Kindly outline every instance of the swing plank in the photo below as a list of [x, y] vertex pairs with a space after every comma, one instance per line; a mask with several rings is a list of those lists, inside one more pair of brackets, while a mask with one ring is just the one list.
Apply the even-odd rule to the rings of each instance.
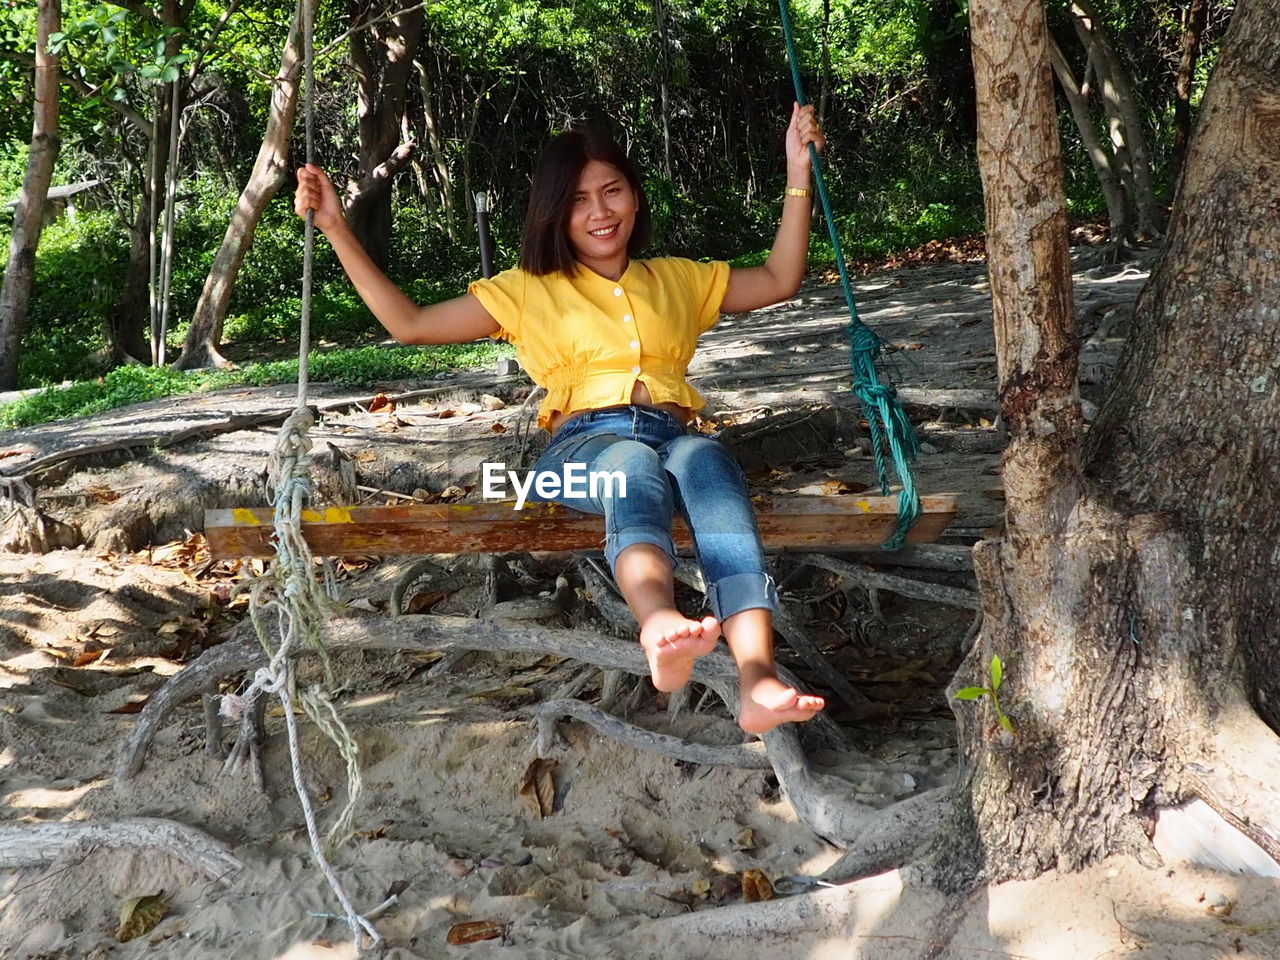
[[[511, 502], [486, 502], [316, 508], [304, 512], [303, 534], [315, 556], [351, 556], [589, 550], [603, 547], [602, 518], [553, 504], [528, 504], [518, 513]], [[874, 548], [885, 541], [896, 527], [897, 497], [794, 496], [757, 500], [757, 518], [766, 549]], [[205, 533], [214, 558], [272, 557], [273, 514], [270, 508], [209, 509], [205, 514]], [[922, 515], [908, 534], [908, 543], [934, 542], [956, 514], [955, 495], [921, 497]], [[689, 533], [678, 516], [673, 525], [674, 540], [681, 550], [691, 547]]]

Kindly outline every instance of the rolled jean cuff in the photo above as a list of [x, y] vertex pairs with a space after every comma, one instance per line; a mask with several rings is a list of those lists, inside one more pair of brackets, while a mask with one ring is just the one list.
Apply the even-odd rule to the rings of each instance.
[[648, 543], [660, 548], [668, 555], [673, 569], [676, 564], [677, 557], [673, 541], [669, 531], [661, 527], [649, 525], [638, 524], [623, 528], [606, 537], [605, 557], [612, 571], [618, 555], [629, 546], [639, 543]]
[[737, 613], [749, 609], [761, 608], [776, 612], [779, 606], [775, 583], [771, 576], [762, 572], [749, 572], [727, 576], [713, 583], [708, 587], [707, 598], [714, 616], [721, 622]]

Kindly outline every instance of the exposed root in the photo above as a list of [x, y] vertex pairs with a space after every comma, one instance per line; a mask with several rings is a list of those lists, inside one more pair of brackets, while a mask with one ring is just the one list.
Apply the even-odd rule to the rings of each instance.
[[822, 874], [821, 879], [835, 883], [848, 882], [901, 866], [914, 858], [917, 853], [931, 843], [942, 826], [952, 795], [951, 787], [939, 787], [916, 796], [910, 797], [878, 812], [867, 821], [863, 834], [850, 841], [841, 857]]
[[557, 615], [563, 611], [573, 592], [567, 578], [561, 576], [556, 579], [555, 590], [547, 596], [521, 598], [497, 603], [485, 613], [487, 617], [500, 620], [533, 620], [549, 618]]
[[728, 746], [716, 746], [693, 743], [680, 738], [643, 729], [580, 700], [563, 699], [546, 702], [522, 709], [521, 713], [538, 717], [552, 717], [569, 716], [587, 724], [601, 734], [636, 748], [655, 752], [683, 761], [709, 765], [717, 765], [751, 769], [769, 769], [771, 765], [762, 744], [757, 742]]
[[164, 852], [208, 876], [229, 885], [245, 866], [228, 848], [197, 828], [168, 819], [139, 817], [82, 822], [0, 824], [0, 867], [15, 868], [43, 865], [67, 853], [100, 847], [153, 848]]
[[798, 558], [803, 562], [835, 573], [845, 579], [871, 590], [886, 590], [908, 597], [976, 610], [982, 608], [979, 596], [975, 591], [916, 580], [910, 578], [889, 574], [860, 565], [819, 554], [803, 554]]
[[809, 637], [803, 626], [784, 609], [779, 609], [773, 616], [774, 629], [786, 640], [787, 644], [803, 658], [805, 662], [835, 693], [857, 715], [861, 716], [876, 711], [875, 705], [855, 688], [846, 677], [832, 666]]
[[[551, 654], [642, 677], [650, 672], [640, 645], [619, 642], [582, 629], [545, 629], [518, 621], [497, 622], [431, 615], [397, 619], [339, 618], [328, 621], [326, 643], [328, 650], [359, 649], [430, 651], [475, 650], [498, 652]], [[841, 846], [863, 835], [876, 810], [852, 799], [854, 791], [848, 781], [811, 770], [801, 749], [797, 725], [787, 723], [763, 736], [768, 755], [780, 783], [801, 820], [820, 835]], [[118, 756], [115, 771], [117, 783], [128, 781], [141, 770], [147, 750], [163, 722], [179, 704], [208, 690], [215, 683], [265, 664], [265, 653], [247, 623], [240, 628], [238, 638], [208, 650], [162, 686], [144, 708]], [[712, 688], [731, 707], [737, 703], [736, 669], [730, 656], [718, 650], [694, 663], [693, 681]], [[890, 797], [900, 794], [901, 774], [868, 762], [870, 782], [860, 786], [867, 793]], [[781, 670], [784, 682], [796, 681]]]
[[1280, 738], [1263, 722], [1254, 709], [1242, 695], [1215, 717], [1216, 731], [1207, 745], [1205, 764], [1190, 764], [1184, 772], [1186, 785], [1227, 821], [1255, 842], [1273, 859], [1280, 861], [1280, 794], [1275, 786], [1280, 783]]
[[768, 901], [722, 907], [714, 910], [703, 910], [646, 922], [624, 936], [619, 943], [624, 947], [617, 956], [648, 956], [654, 944], [687, 942], [696, 937], [699, 944], [756, 941], [785, 944], [787, 936], [802, 936], [810, 940], [822, 937], [841, 938], [855, 914], [857, 900], [847, 889], [836, 887]]

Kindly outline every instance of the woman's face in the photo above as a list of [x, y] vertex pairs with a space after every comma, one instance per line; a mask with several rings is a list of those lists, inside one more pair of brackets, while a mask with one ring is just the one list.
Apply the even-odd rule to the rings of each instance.
[[569, 240], [579, 260], [586, 264], [614, 261], [619, 257], [626, 258], [628, 242], [633, 231], [638, 207], [637, 198], [622, 171], [601, 161], [590, 160], [583, 169], [578, 180], [568, 223]]

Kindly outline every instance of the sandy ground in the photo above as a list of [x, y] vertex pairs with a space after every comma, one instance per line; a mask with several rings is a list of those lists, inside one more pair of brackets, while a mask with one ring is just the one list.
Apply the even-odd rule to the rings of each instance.
[[[1115, 858], [1083, 872], [983, 888], [950, 898], [897, 871], [832, 889], [783, 880], [817, 875], [840, 854], [798, 821], [770, 773], [682, 763], [614, 743], [571, 721], [554, 755], [554, 811], [541, 817], [517, 789], [535, 754], [533, 728], [516, 709], [561, 687], [580, 668], [552, 657], [471, 656], [442, 676], [429, 679], [430, 657], [352, 652], [337, 659], [342, 708], [360, 748], [365, 789], [353, 839], [334, 858], [356, 904], [366, 911], [403, 885], [397, 904], [377, 921], [391, 958], [487, 957], [838, 958], [1141, 958], [1280, 957], [1280, 904], [1275, 881], [1214, 872], [1174, 860]], [[226, 636], [240, 610], [227, 591], [253, 569], [210, 565], [184, 547], [136, 553], [116, 535], [92, 548], [0, 557], [0, 804], [7, 823], [154, 815], [197, 825], [228, 845], [248, 868], [228, 886], [158, 853], [107, 849], [75, 851], [46, 866], [0, 871], [0, 955], [7, 960], [106, 958], [341, 958], [355, 951], [311, 857], [289, 767], [280, 707], [267, 712], [266, 795], [205, 753], [201, 709], [192, 701], [164, 727], [139, 777], [116, 789], [110, 779], [116, 752], [135, 720], [129, 711], [202, 649]], [[990, 320], [980, 265], [955, 264], [870, 277], [860, 283], [865, 315], [891, 340], [932, 449], [921, 464], [926, 489], [961, 493], [963, 510], [950, 542], [965, 543], [999, 515], [998, 430], [981, 411], [991, 408]], [[917, 790], [942, 780], [954, 759], [946, 707], [938, 694], [968, 622], [954, 610], [886, 600], [882, 617], [840, 644], [824, 633], [833, 662], [895, 707], [893, 723], [844, 727], [851, 742], [878, 761], [911, 770]], [[838, 291], [819, 285], [785, 308], [727, 320], [708, 341], [693, 373], [717, 410], [765, 414], [836, 400], [844, 373]], [[458, 419], [446, 454], [409, 427], [378, 439], [359, 411], [325, 423], [329, 438], [366, 466], [361, 482], [441, 485], [496, 423], [514, 412]], [[271, 432], [253, 430], [67, 476], [53, 494], [105, 484], [148, 506], [161, 476], [201, 474], [211, 489], [264, 454]], [[159, 434], [219, 406], [217, 397], [168, 404], [140, 420], [124, 414], [0, 437], [0, 446], [33, 460], [89, 429], [106, 438], [152, 422]], [[741, 732], [717, 703], [673, 717], [648, 685], [627, 685], [615, 705], [638, 725], [713, 744], [737, 744]], [[345, 772], [327, 742], [303, 724], [306, 785], [327, 824], [344, 801]], [[1082, 326], [1130, 303], [1145, 274], [1131, 271], [1078, 277]], [[164, 892], [165, 915], [150, 932], [125, 944], [114, 937], [123, 901]], [[392, 567], [354, 567], [343, 574], [346, 598], [384, 604]], [[757, 483], [801, 485], [821, 476], [861, 476], [868, 464], [854, 455], [841, 467], [811, 461]], [[63, 521], [96, 532], [113, 528], [91, 517], [93, 496], [47, 500]], [[789, 895], [744, 904], [740, 876], [758, 869]], [[451, 926], [490, 921], [501, 936], [460, 947], [446, 943]], [[464, 612], [476, 600], [474, 584], [453, 595], [435, 612]], [[979, 394], [949, 411], [927, 395], [937, 390]], [[157, 543], [183, 534], [177, 520], [154, 533]], [[598, 699], [602, 680], [592, 674], [579, 696]], [[813, 754], [839, 775], [839, 754]], [[423, 418], [426, 439], [447, 428]], [[548, 575], [534, 564], [531, 583]]]

